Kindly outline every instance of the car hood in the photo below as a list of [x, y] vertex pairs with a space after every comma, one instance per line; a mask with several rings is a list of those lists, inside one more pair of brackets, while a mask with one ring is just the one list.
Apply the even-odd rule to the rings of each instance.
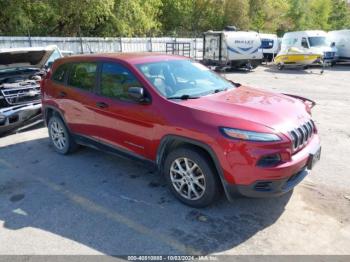
[[55, 51], [55, 47], [51, 46], [46, 47], [18, 48], [0, 49], [0, 70], [8, 69], [13, 68], [42, 68], [45, 64], [53, 52]]
[[[241, 86], [232, 90], [202, 97], [194, 100], [187, 100], [191, 107], [205, 111], [234, 118], [235, 119], [243, 119], [247, 121], [256, 123], [281, 132], [289, 131], [304, 123], [310, 119], [310, 115], [307, 110], [307, 105], [300, 100], [281, 94], [274, 93]], [[239, 128], [232, 123], [231, 127]]]

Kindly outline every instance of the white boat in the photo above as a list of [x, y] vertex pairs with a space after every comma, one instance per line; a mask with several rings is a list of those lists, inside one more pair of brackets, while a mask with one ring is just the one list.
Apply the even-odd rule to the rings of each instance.
[[337, 48], [329, 41], [327, 33], [323, 31], [318, 30], [310, 31], [289, 32], [284, 35], [282, 39], [281, 49], [274, 61], [280, 69], [287, 65], [305, 66], [313, 64], [327, 64], [334, 63], [337, 59]]

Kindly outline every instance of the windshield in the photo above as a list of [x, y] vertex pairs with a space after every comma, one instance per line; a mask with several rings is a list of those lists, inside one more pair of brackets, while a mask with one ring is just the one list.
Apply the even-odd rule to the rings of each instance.
[[206, 67], [199, 63], [188, 60], [173, 60], [171, 61], [165, 61], [141, 64], [137, 65], [138, 68], [141, 72], [153, 85], [162, 95], [168, 98], [184, 96], [197, 97], [236, 87], [232, 83], [224, 79], [210, 70]]
[[309, 43], [311, 47], [326, 46], [330, 46], [330, 44], [326, 38], [327, 37], [310, 37], [309, 38], [308, 37]]

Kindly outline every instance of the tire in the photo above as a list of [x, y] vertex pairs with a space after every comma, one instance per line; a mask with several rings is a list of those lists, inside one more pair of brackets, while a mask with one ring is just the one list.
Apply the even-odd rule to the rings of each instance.
[[48, 126], [50, 141], [56, 152], [60, 154], [65, 155], [71, 153], [77, 149], [78, 147], [70, 133], [61, 118], [55, 115], [54, 115], [49, 119]]
[[[179, 200], [187, 205], [198, 208], [205, 207], [213, 203], [219, 197], [220, 189], [220, 183], [217, 175], [208, 158], [199, 150], [189, 147], [183, 147], [174, 150], [167, 155], [164, 165], [164, 173], [169, 189]], [[189, 171], [192, 167], [193, 171]], [[189, 188], [191, 192], [189, 193]]]
[[278, 70], [283, 70], [284, 69], [284, 65], [282, 63], [278, 63], [277, 66]]

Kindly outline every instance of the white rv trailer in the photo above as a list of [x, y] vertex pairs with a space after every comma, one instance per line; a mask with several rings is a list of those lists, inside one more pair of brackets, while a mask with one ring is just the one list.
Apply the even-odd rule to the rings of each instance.
[[328, 33], [329, 39], [330, 41], [334, 43], [338, 51], [339, 61], [350, 61], [350, 32], [349, 28], [344, 30], [331, 31]]
[[280, 42], [276, 34], [271, 34], [259, 33], [259, 36], [261, 40], [261, 47], [263, 55], [265, 61], [267, 61], [271, 62], [278, 53], [280, 49]]
[[203, 61], [206, 65], [210, 65], [222, 67], [239, 68], [243, 68], [252, 69], [257, 67], [262, 61], [263, 56], [261, 48], [261, 41], [258, 33], [251, 31], [248, 32], [244, 31], [235, 31], [228, 27], [228, 30], [218, 31], [209, 31], [204, 33]]

